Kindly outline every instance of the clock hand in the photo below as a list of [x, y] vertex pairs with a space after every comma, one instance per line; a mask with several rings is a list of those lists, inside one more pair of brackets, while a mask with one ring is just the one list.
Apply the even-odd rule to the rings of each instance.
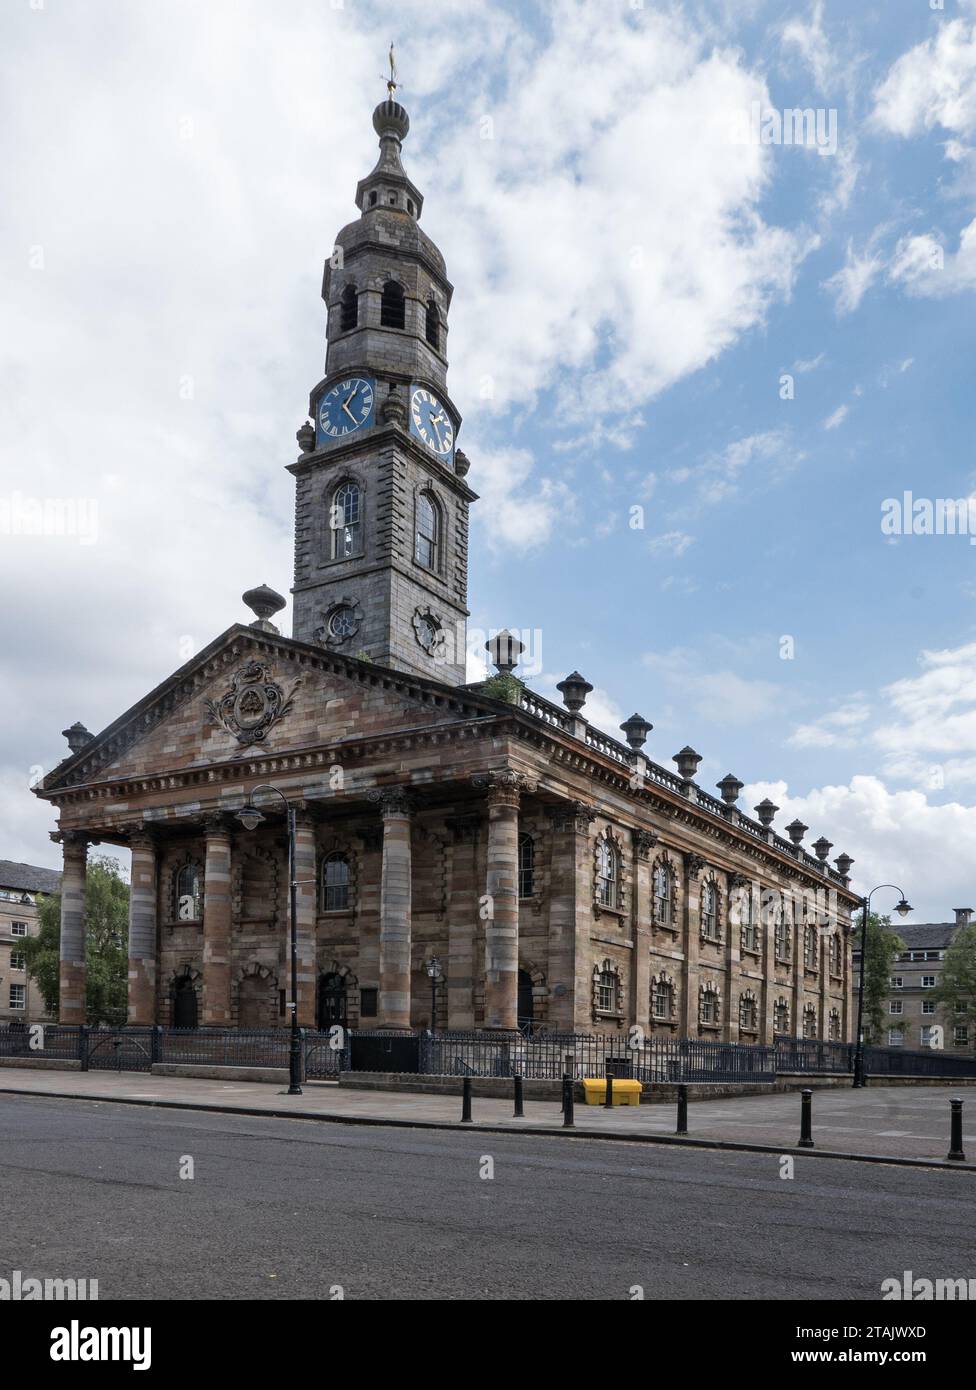
[[356, 393], [354, 391], [343, 403], [341, 408], [349, 417], [355, 425], [357, 422], [348, 407], [350, 402], [354, 399]]
[[431, 427], [435, 431], [437, 438], [437, 447], [439, 451], [442, 450], [443, 446], [439, 430], [437, 428], [437, 420], [443, 417], [439, 416], [435, 417], [431, 416], [429, 419], [429, 423]]

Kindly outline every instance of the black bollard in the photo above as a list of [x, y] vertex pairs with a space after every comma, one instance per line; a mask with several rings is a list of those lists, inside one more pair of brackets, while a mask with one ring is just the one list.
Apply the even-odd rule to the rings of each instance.
[[563, 1127], [574, 1127], [574, 1106], [573, 1083], [571, 1076], [567, 1075], [563, 1077]]
[[799, 1141], [799, 1147], [814, 1147], [814, 1142], [812, 1136], [812, 1089], [806, 1088], [801, 1091], [801, 1133]]
[[461, 1123], [472, 1123], [472, 1094], [471, 1079], [468, 1075], [463, 1078], [462, 1101], [462, 1112]]
[[613, 1083], [614, 1077], [610, 1074], [606, 1074], [605, 1100], [604, 1104], [606, 1108], [612, 1108], [613, 1104]]
[[523, 1099], [523, 1077], [519, 1074], [514, 1075], [514, 1105], [513, 1118], [524, 1118]]
[[950, 1098], [951, 1114], [951, 1128], [950, 1149], [947, 1155], [947, 1160], [966, 1162], [966, 1157], [963, 1148], [962, 1114], [963, 1100], [959, 1098]]
[[687, 1113], [688, 1105], [687, 1086], [682, 1084], [678, 1086], [677, 1113], [677, 1124], [676, 1133], [680, 1135], [684, 1135], [688, 1133], [688, 1118]]

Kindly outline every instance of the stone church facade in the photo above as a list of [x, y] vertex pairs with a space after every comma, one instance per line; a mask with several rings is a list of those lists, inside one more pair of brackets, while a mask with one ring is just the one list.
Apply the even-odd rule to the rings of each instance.
[[[285, 601], [264, 585], [243, 596], [256, 620], [234, 625], [96, 737], [79, 724], [66, 731], [71, 752], [36, 791], [57, 808], [63, 857], [60, 1018], [65, 1024], [85, 1021], [84, 901], [88, 847], [93, 844], [130, 847], [129, 1021], [177, 1026], [286, 1026], [289, 1000], [289, 869], [284, 806], [265, 786], [278, 790], [294, 810], [299, 1023], [312, 1028], [341, 1021], [352, 1027], [622, 1031], [638, 1024], [647, 1034], [767, 1042], [779, 1033], [848, 1040], [852, 1033], [849, 857], [828, 864], [829, 842], [821, 837], [808, 853], [798, 821], [778, 836], [768, 801], [751, 818], [736, 805], [742, 783], [728, 775], [714, 798], [694, 781], [700, 756], [687, 747], [664, 769], [643, 753], [650, 725], [635, 714], [618, 743], [584, 718], [587, 683], [576, 671], [562, 683], [563, 707], [537, 697], [516, 676], [520, 645], [503, 634], [490, 646], [499, 674], [487, 682], [464, 684], [469, 508], [477, 501], [457, 439], [462, 420], [446, 389], [451, 288], [442, 255], [418, 225], [424, 201], [400, 162], [409, 117], [392, 93], [373, 113], [381, 156], [356, 193], [360, 217], [340, 232], [322, 282], [329, 323], [325, 375], [310, 393], [310, 421], [298, 431], [293, 637], [281, 636], [271, 619]], [[264, 820], [249, 831], [237, 817], [254, 792]], [[427, 966], [435, 957], [442, 971], [432, 990]]]

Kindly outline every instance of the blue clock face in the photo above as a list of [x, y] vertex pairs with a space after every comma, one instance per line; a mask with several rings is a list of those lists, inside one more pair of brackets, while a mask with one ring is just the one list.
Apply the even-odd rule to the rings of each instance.
[[341, 438], [373, 424], [375, 398], [374, 381], [361, 377], [351, 377], [333, 386], [320, 400], [318, 408], [318, 438], [320, 443]]
[[446, 457], [451, 454], [454, 444], [454, 426], [446, 409], [431, 392], [422, 387], [415, 387], [412, 392], [410, 406], [410, 431], [424, 442], [427, 447], [440, 457]]

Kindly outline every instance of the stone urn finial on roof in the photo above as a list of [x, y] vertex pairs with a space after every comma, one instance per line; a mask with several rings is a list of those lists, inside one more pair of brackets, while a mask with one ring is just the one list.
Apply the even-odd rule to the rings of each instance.
[[243, 603], [255, 613], [257, 620], [249, 625], [252, 627], [278, 635], [280, 630], [269, 620], [273, 615], [285, 607], [286, 601], [284, 597], [265, 584], [244, 592], [242, 596]]

